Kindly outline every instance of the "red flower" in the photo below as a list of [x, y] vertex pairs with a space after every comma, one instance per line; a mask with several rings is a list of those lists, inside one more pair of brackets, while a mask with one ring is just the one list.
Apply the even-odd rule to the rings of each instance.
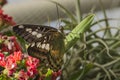
[[[6, 26], [11, 26], [15, 25], [15, 22], [11, 19], [13, 18], [5, 14], [3, 14], [3, 11], [0, 7], [0, 29], [3, 29], [5, 25]], [[3, 26], [3, 27], [2, 28], [2, 26]]]
[[28, 56], [26, 62], [27, 69], [27, 73], [29, 77], [33, 77], [38, 73], [37, 68], [39, 64], [39, 59], [31, 57], [32, 56]]
[[28, 66], [32, 66], [37, 67], [39, 63], [39, 59], [31, 57], [32, 56], [28, 56], [27, 60], [26, 61], [26, 65]]
[[8, 68], [9, 70], [14, 69], [17, 67], [17, 64], [12, 54], [6, 57], [6, 63], [5, 68]]
[[8, 74], [6, 75], [11, 76], [14, 74], [15, 70], [16, 69], [11, 69], [10, 71], [8, 68]]
[[2, 41], [0, 45], [1, 45], [1, 52], [5, 52], [14, 53], [14, 50], [16, 52], [17, 51], [21, 51], [21, 47], [20, 46], [16, 40], [16, 37], [14, 36], [9, 37], [1, 35], [0, 36], [0, 40]]
[[31, 66], [27, 68], [27, 74], [29, 77], [33, 77], [38, 73], [37, 68], [33, 67], [35, 66]]
[[17, 77], [18, 80], [28, 80], [28, 75], [27, 74], [24, 70], [20, 70]]
[[3, 67], [5, 68], [3, 72], [5, 74], [9, 76], [12, 76], [15, 71], [15, 70], [17, 66], [17, 65], [14, 59], [12, 54], [8, 56], [5, 58], [5, 65]]
[[12, 47], [14, 50], [15, 51], [21, 51], [21, 47], [20, 46], [16, 40], [16, 37], [14, 36], [13, 36], [9, 37], [9, 38], [12, 43]]
[[20, 51], [16, 51], [18, 52], [14, 52], [13, 59], [14, 57], [15, 62], [20, 61], [22, 58], [22, 52]]
[[3, 61], [4, 59], [4, 54], [2, 53], [0, 53], [0, 61]]
[[4, 54], [2, 53], [0, 53], [0, 66], [4, 67], [6, 64], [5, 60], [4, 59]]

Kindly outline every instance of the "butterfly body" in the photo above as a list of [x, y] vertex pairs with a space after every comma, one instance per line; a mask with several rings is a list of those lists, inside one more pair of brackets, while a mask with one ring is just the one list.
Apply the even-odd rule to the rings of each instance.
[[27, 25], [23, 24], [25, 25], [17, 25], [13, 27], [13, 30], [15, 33], [23, 38], [30, 44], [28, 48], [28, 54], [32, 56], [40, 59], [41, 63], [42, 66], [44, 67], [51, 68], [56, 71], [60, 69], [63, 61], [62, 59], [64, 51], [64, 37], [62, 33], [61, 33], [55, 28], [47, 26], [35, 25], [31, 25], [25, 24]]

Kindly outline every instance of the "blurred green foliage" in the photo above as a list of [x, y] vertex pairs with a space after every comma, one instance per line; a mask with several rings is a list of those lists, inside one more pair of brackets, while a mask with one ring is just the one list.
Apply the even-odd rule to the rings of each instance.
[[[67, 36], [66, 34], [66, 52], [64, 60], [63, 75], [63, 79], [66, 80], [120, 80], [120, 52], [119, 54], [120, 48], [119, 50], [120, 42], [120, 29], [119, 27], [111, 26], [110, 27], [109, 20], [115, 20], [111, 18], [107, 18], [106, 12], [103, 5], [101, 0], [99, 0], [101, 6], [102, 12], [103, 10], [104, 19], [102, 19], [95, 21], [95, 19], [93, 23], [91, 23], [94, 17], [93, 18], [93, 13], [92, 16], [90, 12], [90, 14], [87, 18], [89, 17], [88, 21], [84, 19], [82, 14], [81, 13], [80, 0], [75, 0], [76, 2], [76, 13], [75, 15], [73, 14], [60, 4], [55, 2], [68, 17], [68, 19], [61, 19], [62, 22], [66, 24], [65, 25], [63, 28], [64, 31], [67, 31], [66, 30], [70, 32]], [[99, 25], [103, 22], [105, 23], [102, 27], [100, 26]], [[114, 34], [113, 31], [113, 30], [115, 30]], [[84, 23], [82, 22], [85, 21]], [[87, 24], [87, 28], [86, 26]], [[93, 29], [94, 28], [96, 29]]]

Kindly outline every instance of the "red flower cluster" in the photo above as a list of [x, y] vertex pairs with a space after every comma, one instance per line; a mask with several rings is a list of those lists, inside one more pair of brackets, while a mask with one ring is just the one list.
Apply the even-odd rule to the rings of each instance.
[[29, 55], [26, 61], [27, 71], [28, 71], [27, 73], [30, 77], [34, 77], [32, 76], [36, 75], [37, 72], [38, 74], [37, 67], [39, 64], [39, 60], [30, 56]]
[[[16, 40], [16, 37], [12, 36], [11, 37], [0, 35], [0, 66], [4, 68], [5, 69], [1, 72], [0, 73], [2, 73], [2, 74], [7, 76], [9, 78], [13, 77], [13, 78], [21, 80], [29, 80], [27, 79], [32, 78], [36, 76], [37, 73], [38, 75], [38, 69], [37, 69], [39, 65], [39, 59], [37, 59], [27, 55], [27, 56], [21, 52], [21, 49], [19, 45]], [[8, 53], [7, 55], [5, 54]]]
[[0, 38], [0, 52], [3, 52], [14, 53], [12, 52], [21, 50], [21, 48], [17, 42], [16, 39], [16, 37], [12, 36], [11, 37], [3, 36], [1, 33]]
[[3, 55], [1, 56], [0, 56], [1, 60], [0, 61], [0, 66], [4, 67], [5, 68], [3, 72], [3, 73], [8, 75], [9, 76], [13, 75], [14, 72], [17, 67], [17, 61], [20, 61], [21, 59], [22, 58], [16, 59], [18, 57], [15, 55], [19, 55], [21, 58], [21, 52], [20, 51], [18, 52], [14, 52], [14, 56], [13, 54], [8, 55], [10, 56], [4, 57], [6, 56], [2, 53], [0, 53], [0, 55]]
[[[0, 66], [4, 67], [6, 69], [3, 70], [3, 74], [8, 76], [10, 79], [10, 77], [14, 77], [15, 79], [24, 80], [29, 80], [27, 79], [32, 78], [36, 76], [37, 73], [38, 75], [38, 70], [37, 69], [39, 62], [39, 60], [35, 58], [29, 56], [25, 58], [21, 51], [16, 51], [18, 52], [14, 52], [14, 54], [10, 54], [9, 56], [5, 57], [6, 56], [2, 53], [0, 53]], [[19, 65], [23, 64], [21, 65], [24, 65], [24, 67], [19, 69]], [[29, 63], [29, 58], [31, 58], [30, 62], [31, 60], [31, 63], [29, 64], [28, 61]], [[24, 63], [22, 64], [22, 62], [24, 59], [26, 63]], [[36, 61], [35, 65], [36, 64], [35, 66], [33, 62]], [[29, 65], [28, 67], [28, 63]]]
[[[0, 30], [1, 30], [6, 27], [10, 26], [15, 25], [15, 22], [11, 19], [13, 18], [3, 13], [3, 11], [0, 7]], [[2, 28], [1, 29], [1, 27], [2, 27]]]
[[[17, 74], [17, 79], [19, 79], [19, 80], [28, 80], [28, 79], [36, 77], [36, 75], [38, 74], [38, 69], [37, 69], [39, 65], [39, 60], [30, 56], [27, 56], [26, 59], [24, 58], [22, 60], [25, 60], [24, 66], [25, 65], [25, 69], [22, 69], [18, 72], [18, 74]], [[36, 62], [34, 62], [35, 60]], [[30, 62], [29, 64], [28, 62]], [[30, 59], [29, 58], [30, 58]], [[34, 64], [35, 64], [35, 65]], [[26, 69], [26, 70], [25, 70]]]

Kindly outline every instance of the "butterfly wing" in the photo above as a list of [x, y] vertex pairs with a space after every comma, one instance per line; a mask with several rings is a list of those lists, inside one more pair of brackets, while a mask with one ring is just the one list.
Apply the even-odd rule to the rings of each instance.
[[28, 48], [28, 54], [37, 58], [38, 58], [46, 64], [51, 65], [51, 67], [58, 68], [61, 64], [59, 63], [62, 63], [62, 59], [64, 50], [64, 38], [62, 34], [55, 28], [47, 26], [35, 25], [30, 25], [26, 24], [28, 25], [18, 25], [13, 27], [13, 31], [17, 34], [23, 38], [28, 42], [29, 42], [30, 46]]
[[[13, 31], [18, 35], [25, 39], [27, 42], [31, 43], [32, 42], [36, 42], [40, 41], [43, 42], [43, 39], [44, 41], [47, 36], [45, 34], [49, 32], [52, 32], [50, 33], [55, 32], [58, 30], [56, 29], [48, 26], [36, 25], [31, 25], [25, 24], [27, 25], [23, 24], [25, 25], [17, 25], [13, 27]], [[47, 38], [46, 40], [48, 40]]]

